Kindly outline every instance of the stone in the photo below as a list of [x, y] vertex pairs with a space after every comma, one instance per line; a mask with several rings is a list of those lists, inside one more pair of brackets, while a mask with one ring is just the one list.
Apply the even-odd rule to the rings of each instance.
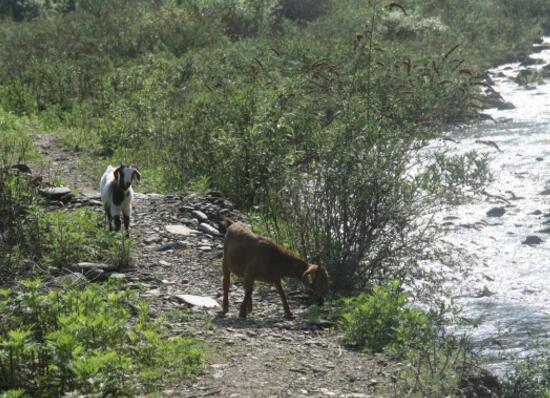
[[193, 210], [192, 213], [192, 215], [196, 217], [199, 221], [204, 221], [208, 220], [208, 216], [203, 212], [199, 210]]
[[163, 239], [158, 235], [150, 235], [143, 239], [144, 244], [149, 245], [156, 243], [158, 243]]
[[500, 217], [504, 215], [506, 211], [505, 208], [501, 207], [496, 207], [494, 208], [493, 208], [486, 213], [488, 217]]
[[109, 272], [117, 270], [119, 267], [111, 264], [101, 263], [83, 262], [79, 262], [81, 263], [74, 264], [68, 267], [71, 271], [78, 272], [85, 274], [91, 270], [95, 270], [97, 269], [101, 270], [105, 272]]
[[184, 225], [180, 224], [175, 224], [177, 225], [166, 225], [165, 228], [168, 232], [177, 235], [186, 236], [190, 236], [194, 234], [199, 233], [198, 232]]
[[106, 276], [110, 279], [119, 280], [125, 280], [127, 276], [123, 273], [113, 272], [112, 273], [108, 273]]
[[483, 288], [477, 296], [478, 298], [487, 297], [493, 296], [495, 293], [489, 290], [490, 289], [486, 286], [483, 287]]
[[529, 235], [531, 236], [527, 236], [525, 240], [521, 243], [523, 244], [532, 245], [536, 245], [542, 243], [543, 241], [541, 238], [535, 235]]
[[52, 284], [59, 287], [67, 286], [82, 285], [88, 283], [88, 279], [81, 273], [77, 272], [73, 272], [68, 274], [62, 275], [53, 279]]
[[220, 235], [220, 232], [215, 228], [208, 224], [203, 222], [204, 223], [199, 224], [199, 230], [201, 230], [201, 231], [211, 235], [218, 236]]
[[71, 194], [71, 190], [69, 188], [63, 187], [46, 187], [48, 188], [44, 188], [40, 189], [40, 193], [45, 197], [52, 200], [55, 200], [63, 198]]
[[21, 173], [26, 174], [32, 174], [30, 167], [25, 164], [18, 163], [11, 166], [10, 165], [10, 169], [15, 170], [16, 170]]
[[187, 247], [187, 244], [184, 242], [177, 241], [175, 242], [171, 242], [165, 243], [156, 248], [155, 250], [160, 252], [175, 249], [182, 249]]
[[205, 297], [183, 294], [181, 295], [176, 295], [176, 297], [185, 303], [191, 306], [201, 308], [220, 308], [219, 304], [213, 299], [209, 297]]

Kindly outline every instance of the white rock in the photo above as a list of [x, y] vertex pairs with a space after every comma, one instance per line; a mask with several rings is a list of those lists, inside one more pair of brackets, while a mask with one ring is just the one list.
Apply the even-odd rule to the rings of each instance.
[[166, 230], [170, 233], [178, 235], [187, 236], [198, 233], [198, 232], [186, 226], [179, 224], [175, 224], [177, 225], [166, 225]]
[[209, 297], [205, 297], [190, 295], [182, 294], [184, 295], [176, 295], [177, 298], [190, 305], [196, 307], [203, 308], [220, 308], [219, 304], [213, 299]]

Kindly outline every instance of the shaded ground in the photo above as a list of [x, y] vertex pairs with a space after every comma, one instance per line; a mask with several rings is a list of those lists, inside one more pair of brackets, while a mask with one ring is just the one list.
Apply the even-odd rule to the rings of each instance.
[[[243, 297], [242, 286], [234, 279], [230, 294], [230, 312], [225, 318], [216, 310], [189, 310], [177, 295], [188, 294], [213, 297], [221, 304], [221, 262], [223, 243], [222, 234], [215, 236], [199, 231], [199, 220], [193, 211], [200, 210], [209, 218], [202, 221], [223, 231], [221, 223], [225, 214], [239, 216], [230, 203], [217, 196], [201, 198], [195, 195], [162, 195], [137, 193], [130, 232], [137, 245], [135, 252], [135, 268], [117, 276], [126, 280], [130, 284], [143, 284], [146, 288], [144, 295], [151, 299], [153, 311], [166, 317], [173, 333], [190, 333], [203, 340], [210, 359], [202, 375], [190, 386], [166, 386], [161, 396], [196, 397], [216, 396], [223, 397], [272, 397], [311, 396], [360, 397], [385, 396], [374, 391], [387, 391], [386, 396], [396, 396], [390, 392], [389, 372], [383, 359], [348, 350], [342, 347], [338, 336], [329, 322], [321, 322], [300, 286], [286, 286], [290, 306], [296, 316], [295, 320], [285, 320], [278, 293], [270, 287], [257, 285], [254, 294], [254, 311], [247, 320], [238, 320], [238, 307]], [[33, 166], [48, 179], [56, 178], [69, 183], [71, 188], [86, 194], [85, 199], [72, 202], [70, 206], [89, 206], [101, 211], [96, 185], [101, 177], [91, 175], [79, 167], [82, 154], [63, 149], [54, 136], [38, 135], [35, 140], [38, 149], [44, 156], [44, 160]], [[166, 225], [184, 225], [196, 232], [189, 234], [168, 233]]]

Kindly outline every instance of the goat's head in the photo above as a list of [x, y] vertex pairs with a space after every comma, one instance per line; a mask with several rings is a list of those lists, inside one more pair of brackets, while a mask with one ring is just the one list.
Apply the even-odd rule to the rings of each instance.
[[320, 304], [322, 304], [324, 300], [324, 297], [328, 295], [329, 289], [329, 276], [327, 270], [322, 266], [314, 264], [310, 264], [306, 271], [304, 272], [303, 277], [305, 280], [307, 286], [316, 301]]
[[126, 166], [122, 164], [113, 172], [118, 186], [125, 190], [125, 191], [129, 189], [133, 181], [137, 180], [138, 184], [141, 179], [141, 175], [136, 167], [130, 166]]

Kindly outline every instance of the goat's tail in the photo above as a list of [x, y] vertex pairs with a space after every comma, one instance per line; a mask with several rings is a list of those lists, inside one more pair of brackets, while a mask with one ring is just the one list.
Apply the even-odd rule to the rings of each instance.
[[224, 220], [226, 228], [227, 227], [228, 227], [234, 223], [235, 223], [235, 221], [231, 219], [226, 217]]

